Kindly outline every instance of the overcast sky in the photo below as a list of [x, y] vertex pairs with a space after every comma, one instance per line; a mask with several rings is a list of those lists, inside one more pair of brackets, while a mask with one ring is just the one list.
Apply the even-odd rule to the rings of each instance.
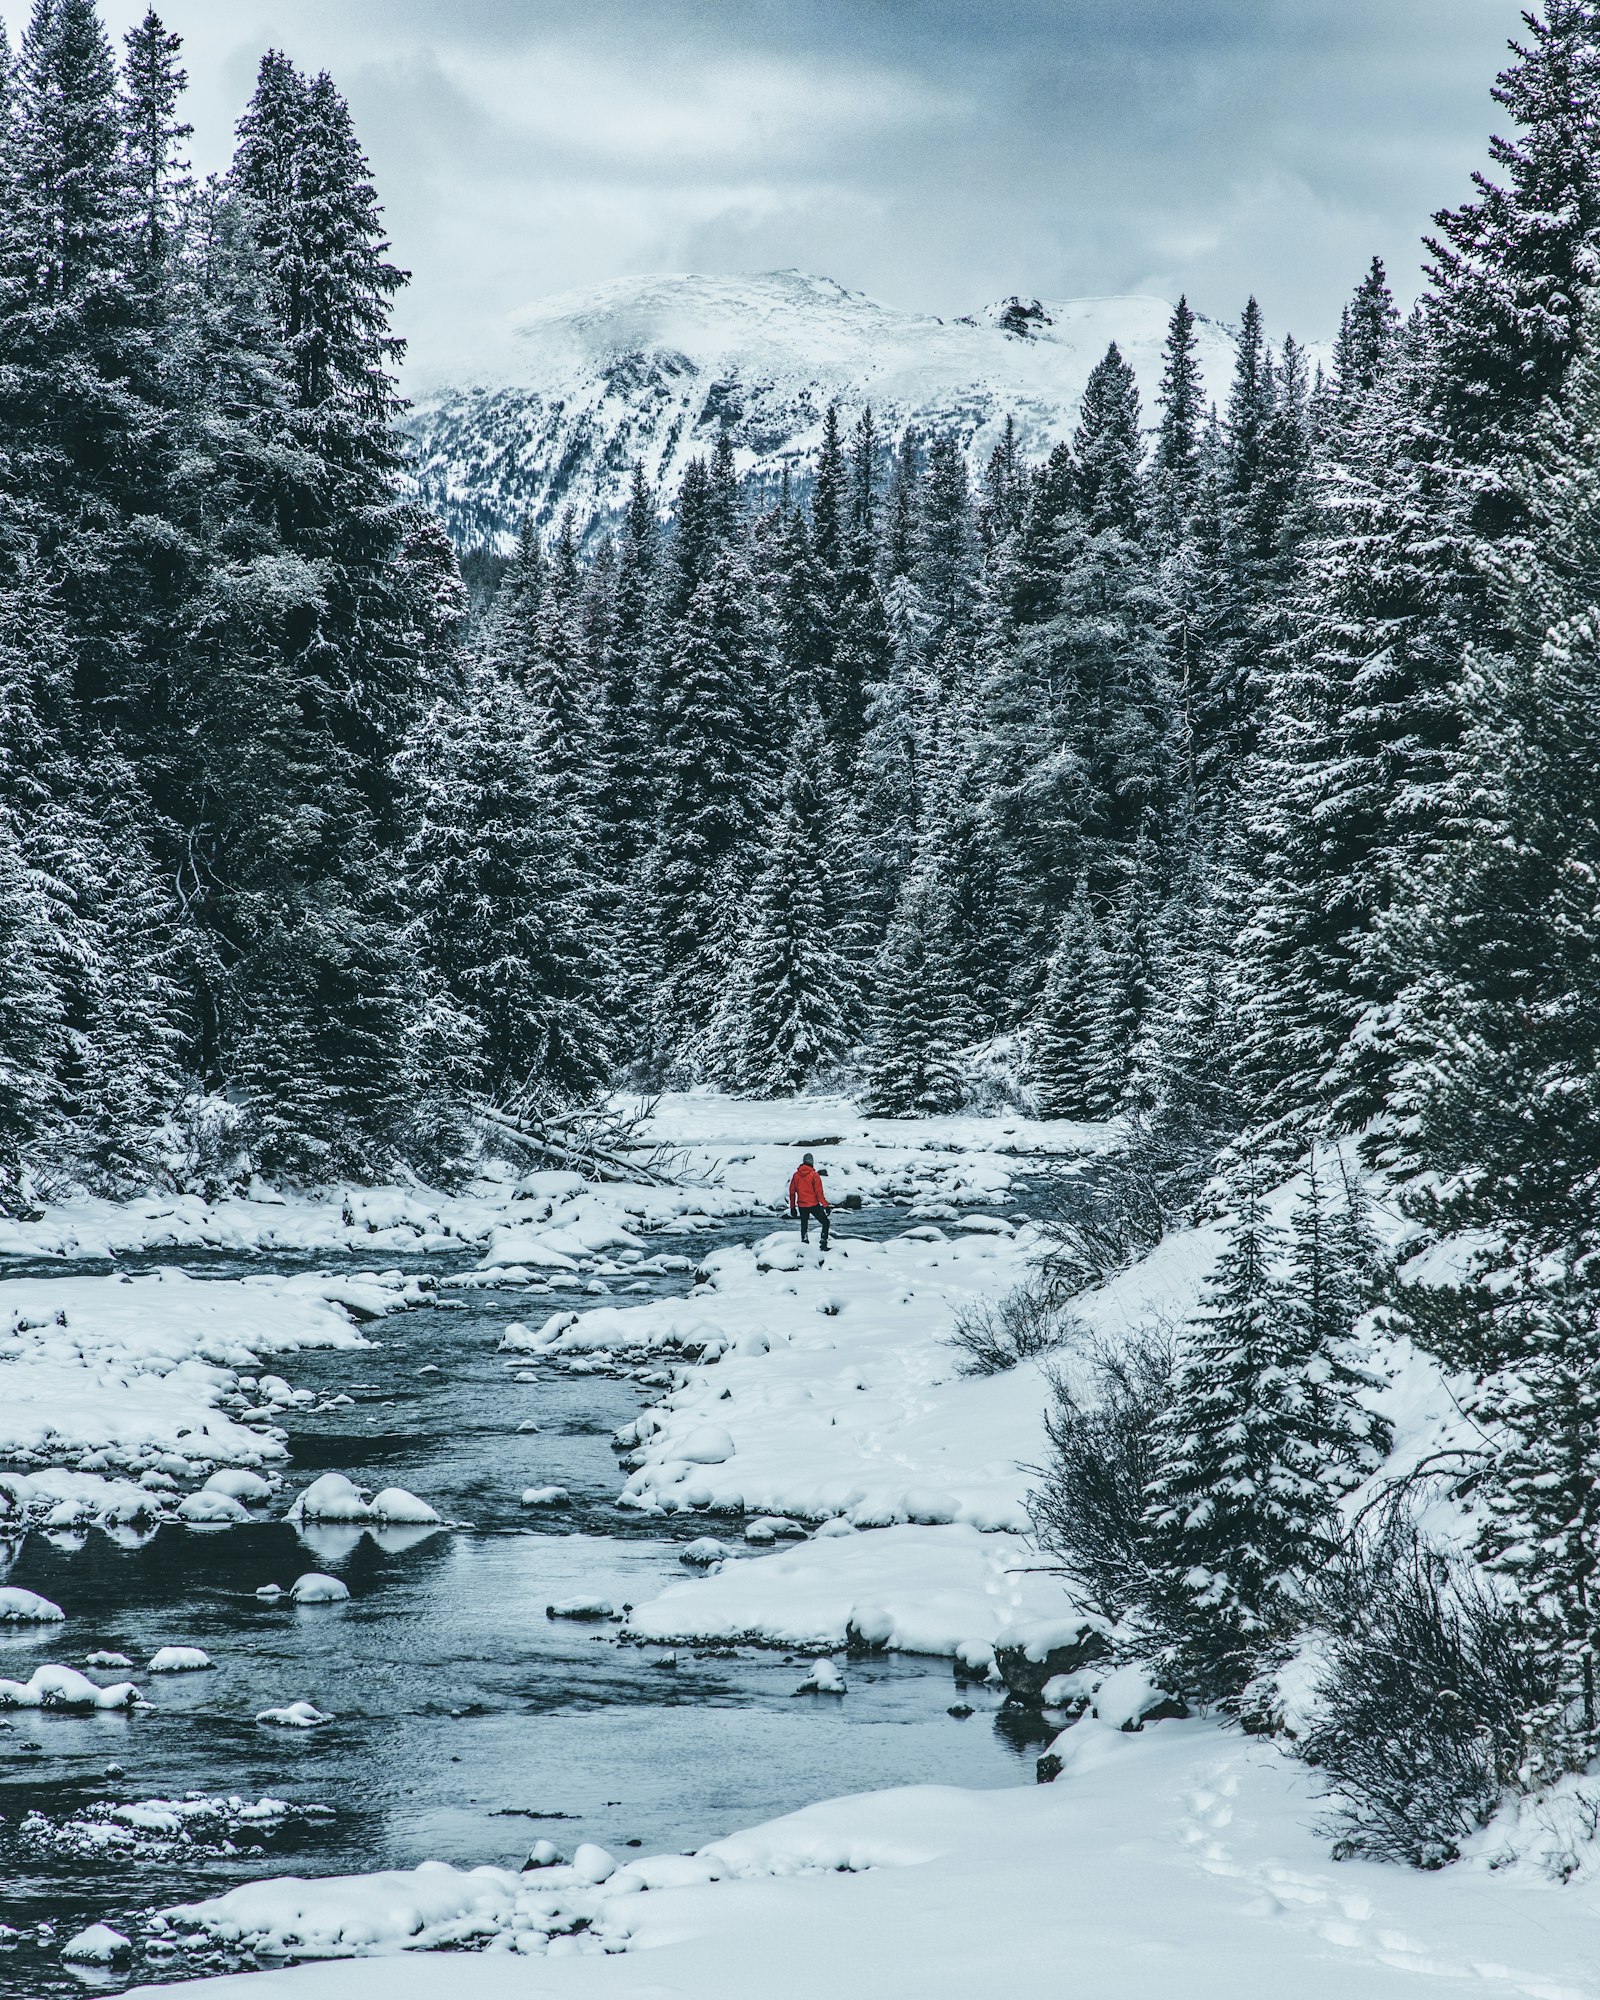
[[[1013, 292], [1057, 298], [1126, 291], [1189, 295], [1199, 309], [1230, 320], [1254, 289], [1274, 329], [1322, 339], [1370, 254], [1383, 254], [1403, 294], [1416, 288], [1419, 234], [1431, 209], [1462, 198], [1497, 115], [1487, 91], [1518, 21], [1516, 0], [168, 0], [158, 10], [186, 38], [197, 165], [221, 166], [262, 49], [276, 44], [306, 68], [330, 68], [350, 100], [383, 197], [398, 256], [415, 274], [399, 314], [421, 377], [476, 347], [482, 322], [549, 292], [645, 270], [740, 271], [799, 265], [898, 305], [952, 315]], [[145, 0], [107, 0], [105, 16], [119, 38]], [[3, 0], [14, 34], [27, 7]]]

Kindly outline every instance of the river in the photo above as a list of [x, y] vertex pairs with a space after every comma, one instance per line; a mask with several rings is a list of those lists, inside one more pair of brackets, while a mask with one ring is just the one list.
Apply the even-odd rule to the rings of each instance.
[[[122, 1975], [75, 1973], [58, 1954], [74, 1931], [270, 1874], [351, 1872], [437, 1860], [519, 1866], [533, 1841], [680, 1850], [837, 1792], [925, 1781], [984, 1787], [1031, 1782], [1034, 1743], [1010, 1737], [991, 1691], [956, 1688], [947, 1661], [883, 1655], [851, 1663], [847, 1698], [793, 1697], [803, 1671], [795, 1656], [752, 1648], [675, 1651], [618, 1643], [615, 1630], [547, 1618], [546, 1604], [585, 1592], [632, 1604], [684, 1573], [677, 1554], [708, 1522], [646, 1520], [613, 1505], [621, 1480], [609, 1436], [657, 1392], [627, 1378], [536, 1369], [497, 1351], [505, 1325], [551, 1309], [520, 1290], [451, 1286], [461, 1269], [423, 1257], [414, 1264], [442, 1275], [441, 1303], [376, 1322], [369, 1350], [301, 1353], [280, 1365], [297, 1386], [352, 1399], [335, 1411], [289, 1415], [291, 1492], [324, 1469], [416, 1492], [456, 1526], [432, 1534], [293, 1528], [281, 1521], [210, 1531], [166, 1525], [141, 1545], [30, 1534], [6, 1578], [68, 1607], [68, 1627], [0, 1635], [0, 1672], [24, 1678], [42, 1658], [78, 1665], [96, 1648], [125, 1653], [152, 1708], [90, 1717], [13, 1710], [0, 1730], [0, 1923], [19, 1933], [0, 1953], [0, 1995], [25, 2000], [207, 1970], [225, 1958], [140, 1959]], [[30, 1811], [59, 1824], [97, 1803], [191, 1794], [331, 1807], [243, 1837], [256, 1851], [108, 1858], [45, 1852], [18, 1837]], [[348, 1604], [297, 1607], [255, 1595], [313, 1569], [341, 1576], [352, 1592]], [[215, 1283], [285, 1263], [169, 1254], [163, 1259]], [[335, 1721], [301, 1733], [257, 1725], [257, 1711], [308, 1699]], [[143, 1665], [163, 1644], [203, 1647], [215, 1670], [150, 1676]], [[688, 1247], [698, 1252], [765, 1232], [768, 1220], [703, 1230]], [[884, 1209], [842, 1219], [858, 1237], [904, 1228], [904, 1213]], [[523, 1487], [564, 1485], [574, 1504], [560, 1511], [522, 1507]], [[611, 1303], [688, 1289], [686, 1273]]]

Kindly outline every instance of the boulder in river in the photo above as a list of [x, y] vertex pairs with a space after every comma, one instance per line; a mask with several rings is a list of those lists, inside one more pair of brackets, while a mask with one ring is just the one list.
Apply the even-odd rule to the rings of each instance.
[[1041, 1705], [1046, 1684], [1061, 1676], [1075, 1674], [1090, 1665], [1110, 1658], [1111, 1650], [1102, 1621], [1086, 1616], [1079, 1619], [1052, 1622], [1033, 1627], [1011, 1627], [1002, 1631], [995, 1642], [995, 1665], [1013, 1701]]

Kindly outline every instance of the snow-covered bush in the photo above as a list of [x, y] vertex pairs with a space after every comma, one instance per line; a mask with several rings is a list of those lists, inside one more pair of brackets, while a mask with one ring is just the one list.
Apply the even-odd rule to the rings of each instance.
[[1150, 1251], [1174, 1222], [1188, 1213], [1209, 1172], [1210, 1160], [1198, 1161], [1152, 1126], [1135, 1121], [1122, 1147], [1059, 1179], [1056, 1209], [1042, 1224], [1051, 1244], [1050, 1269], [1070, 1292], [1094, 1288]]
[[950, 1345], [959, 1351], [962, 1374], [984, 1376], [1006, 1372], [1024, 1362], [1065, 1348], [1081, 1335], [1081, 1324], [1060, 1297], [1059, 1286], [1039, 1274], [996, 1299], [979, 1298], [958, 1308]]
[[1318, 1583], [1314, 1604], [1325, 1633], [1317, 1713], [1300, 1742], [1301, 1755], [1324, 1772], [1335, 1808], [1327, 1823], [1339, 1857], [1361, 1856], [1434, 1869], [1457, 1858], [1463, 1842], [1488, 1823], [1518, 1780], [1527, 1749], [1523, 1718], [1538, 1711], [1550, 1697], [1520, 1613], [1493, 1591], [1475, 1565], [1429, 1545], [1402, 1512], [1377, 1527], [1352, 1537]]
[[1028, 1501], [1037, 1540], [1092, 1607], [1114, 1622], [1134, 1610], [1149, 1609], [1155, 1586], [1147, 1495], [1155, 1472], [1158, 1433], [1174, 1394], [1177, 1350], [1170, 1331], [1152, 1324], [1118, 1348], [1100, 1347], [1091, 1358], [1091, 1389], [1081, 1395], [1064, 1372], [1055, 1374], [1045, 1425], [1051, 1454]]

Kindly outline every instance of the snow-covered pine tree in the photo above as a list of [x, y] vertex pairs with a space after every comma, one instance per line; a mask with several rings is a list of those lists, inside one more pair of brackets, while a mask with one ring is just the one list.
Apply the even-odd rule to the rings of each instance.
[[884, 523], [880, 563], [882, 584], [886, 593], [892, 584], [911, 577], [916, 555], [916, 499], [923, 468], [922, 443], [917, 433], [908, 425], [897, 441]]
[[42, 574], [54, 588], [72, 648], [78, 704], [93, 728], [133, 715], [144, 689], [138, 618], [152, 563], [151, 547], [127, 530], [130, 515], [160, 516], [166, 464], [164, 414], [148, 397], [145, 300], [129, 275], [132, 219], [114, 55], [92, 0], [37, 0], [17, 63], [14, 119], [0, 172], [0, 445], [5, 455], [8, 489], [26, 511]]
[[880, 441], [870, 406], [863, 411], [850, 439], [833, 657], [835, 694], [834, 737], [847, 755], [855, 754], [865, 728], [870, 689], [885, 677], [891, 650], [889, 626], [878, 577], [879, 537], [877, 486]]
[[158, 867], [133, 773], [108, 743], [95, 753], [88, 809], [78, 815], [74, 852], [64, 860], [72, 893], [72, 916], [68, 939], [73, 958], [66, 986], [69, 1055], [64, 1070], [64, 1106], [75, 1163], [89, 1185], [110, 1196], [124, 1196], [165, 1182], [173, 1149], [173, 1124], [190, 1078], [188, 1056], [191, 1041], [180, 911]]
[[1474, 528], [1492, 539], [1517, 524], [1521, 513], [1499, 467], [1516, 465], [1524, 449], [1524, 432], [1545, 399], [1559, 395], [1575, 350], [1600, 238], [1600, 175], [1596, 171], [1596, 129], [1600, 122], [1600, 12], [1591, 0], [1547, 0], [1524, 16], [1528, 40], [1511, 44], [1514, 60], [1498, 77], [1493, 96], [1514, 122], [1512, 135], [1492, 138], [1489, 153], [1502, 178], [1475, 175], [1475, 198], [1435, 217], [1428, 319], [1439, 362], [1434, 381], [1441, 421], [1459, 463], [1480, 475], [1471, 480]]
[[810, 506], [810, 543], [817, 560], [827, 577], [830, 611], [833, 607], [844, 560], [848, 472], [837, 401], [832, 401], [826, 409], [814, 468]]
[[663, 1069], [698, 1046], [704, 1025], [713, 1019], [733, 952], [732, 930], [756, 862], [758, 830], [766, 820], [771, 772], [765, 713], [772, 671], [757, 592], [741, 547], [731, 541], [720, 548], [673, 629], [662, 673], [656, 831], [647, 877], [658, 976], [653, 1000], [655, 1061]]
[[792, 1095], [810, 1086], [842, 1057], [860, 1023], [849, 856], [841, 848], [829, 749], [818, 719], [801, 721], [791, 737], [779, 805], [763, 841], [767, 859], [750, 892], [743, 942], [731, 982], [736, 1001], [733, 1069], [741, 1088], [763, 1095]]
[[943, 928], [943, 951], [956, 994], [952, 1027], [963, 1044], [993, 1034], [1006, 1024], [1008, 995], [1017, 941], [1007, 934], [1004, 921], [1017, 905], [1004, 891], [1001, 855], [992, 818], [975, 769], [973, 731], [969, 715], [949, 706], [933, 743], [925, 823], [915, 865], [937, 881]]
[[1460, 587], [1438, 556], [1455, 532], [1456, 494], [1431, 404], [1432, 355], [1422, 329], [1413, 326], [1396, 344], [1386, 368], [1362, 400], [1341, 403], [1318, 476], [1318, 509], [1287, 606], [1288, 630], [1271, 663], [1270, 707], [1244, 802], [1255, 894], [1240, 937], [1249, 1012], [1245, 1069], [1254, 1119], [1296, 1125], [1330, 1116], [1349, 1129], [1365, 1124], [1379, 1107], [1393, 1058], [1388, 1036], [1374, 1032], [1403, 975], [1403, 962], [1378, 944], [1384, 913], [1446, 837], [1441, 785], [1461, 720], [1455, 690], [1466, 618]]
[[571, 813], [587, 816], [595, 773], [594, 693], [581, 632], [582, 605], [570, 516], [564, 523], [551, 554], [531, 652], [524, 665], [522, 682], [534, 731], [537, 755]]
[[[400, 403], [390, 372], [402, 346], [390, 330], [390, 302], [405, 276], [388, 262], [378, 202], [343, 99], [326, 75], [304, 80], [284, 56], [269, 54], [240, 128], [229, 188], [249, 209], [285, 368], [282, 428], [294, 452], [281, 452], [275, 523], [284, 540], [270, 688], [260, 690], [270, 727], [251, 736], [256, 822], [224, 900], [238, 958], [227, 1015], [240, 1024], [241, 1084], [295, 1172], [360, 1158], [367, 1170], [398, 1143], [409, 1093], [416, 981], [395, 891], [400, 788], [394, 759], [423, 698], [402, 554], [412, 517], [397, 480], [405, 456], [395, 425]], [[331, 1124], [293, 1131], [301, 1112]]]
[[1527, 1741], [1520, 1781], [1528, 1790], [1590, 1767], [1600, 1751], [1600, 1289], [1589, 1258], [1536, 1274], [1525, 1268], [1513, 1303], [1498, 1314], [1513, 1359], [1483, 1382], [1471, 1411], [1491, 1441], [1479, 1553], [1518, 1609], [1550, 1697], [1521, 1718]]
[[442, 1083], [503, 1103], [582, 1100], [602, 1085], [617, 1054], [606, 1013], [612, 967], [593, 921], [582, 840], [563, 796], [562, 780], [541, 755], [539, 721], [527, 691], [487, 661], [470, 664], [461, 696], [444, 700], [417, 726], [403, 762], [409, 784], [408, 901], [414, 947], [462, 1029], [439, 1034], [439, 1047], [456, 1051], [457, 1072]]
[[946, 693], [960, 687], [968, 676], [976, 629], [978, 562], [978, 539], [965, 456], [954, 439], [940, 436], [929, 445], [924, 472], [917, 488], [911, 574], [930, 620], [928, 662]]
[[126, 36], [122, 81], [123, 152], [131, 191], [135, 269], [159, 284], [166, 276], [164, 268], [177, 240], [183, 208], [192, 185], [183, 149], [194, 128], [179, 117], [178, 107], [188, 80], [180, 62], [181, 39], [168, 31], [152, 7]]
[[1149, 828], [1143, 829], [1132, 851], [1119, 859], [1119, 879], [1100, 926], [1101, 938], [1099, 1000], [1094, 1017], [1092, 1054], [1098, 1114], [1107, 1117], [1119, 1107], [1134, 1076], [1141, 1038], [1155, 1002], [1158, 972], [1160, 893], [1157, 850]]
[[1329, 397], [1335, 425], [1341, 429], [1362, 407], [1390, 365], [1400, 332], [1400, 320], [1381, 258], [1374, 256], [1367, 272], [1341, 314], [1340, 328], [1334, 349]]
[[913, 583], [902, 577], [890, 586], [885, 607], [890, 653], [884, 678], [869, 687], [865, 730], [854, 775], [856, 803], [863, 831], [865, 892], [878, 935], [886, 928], [925, 826], [940, 708], [939, 694], [927, 661], [932, 622]]
[[57, 947], [50, 897], [25, 854], [9, 809], [0, 805], [0, 1213], [14, 1215], [27, 1205], [26, 1167], [31, 1157], [38, 1157], [59, 1111], [57, 1080], [63, 1052], [63, 1005], [54, 972]]
[[1506, 654], [1473, 654], [1461, 690], [1467, 722], [1444, 795], [1454, 837], [1432, 857], [1389, 922], [1390, 949], [1414, 974], [1399, 1004], [1401, 1045], [1411, 1052], [1395, 1087], [1397, 1160], [1452, 1190], [1446, 1212], [1494, 1222], [1507, 1239], [1578, 1257], [1600, 1240], [1589, 1192], [1600, 1180], [1600, 998], [1589, 970], [1600, 939], [1594, 881], [1600, 880], [1600, 822], [1586, 776], [1600, 758], [1600, 485], [1594, 470], [1600, 442], [1600, 322], [1589, 321], [1562, 406], [1548, 408], [1529, 439], [1531, 463], [1517, 479], [1516, 499], [1533, 532], [1501, 549], [1491, 563], [1496, 601], [1492, 615], [1513, 642]]
[[1342, 1496], [1372, 1472], [1389, 1448], [1388, 1426], [1361, 1400], [1378, 1386], [1376, 1378], [1354, 1358], [1349, 1344], [1357, 1322], [1378, 1298], [1380, 1272], [1357, 1171], [1341, 1154], [1326, 1160], [1314, 1146], [1306, 1157], [1303, 1188], [1292, 1210], [1288, 1261], [1283, 1288], [1287, 1381], [1294, 1419], [1309, 1457], [1332, 1500]]
[[1305, 1422], [1278, 1264], [1283, 1239], [1266, 1214], [1267, 1180], [1260, 1162], [1247, 1160], [1238, 1174], [1224, 1244], [1201, 1310], [1184, 1331], [1175, 1398], [1164, 1418], [1150, 1504], [1171, 1666], [1185, 1690], [1208, 1702], [1224, 1702], [1242, 1691], [1257, 1668], [1291, 1635], [1301, 1616], [1300, 1587], [1330, 1546], [1329, 1497]]
[[838, 691], [834, 677], [834, 578], [818, 559], [805, 511], [793, 506], [779, 509], [764, 524], [759, 551], [763, 573], [760, 578], [775, 646], [775, 662], [781, 694], [780, 712], [786, 722], [796, 726], [807, 715], [817, 715], [832, 727], [838, 711]]
[[963, 1043], [963, 1000], [947, 948], [948, 915], [942, 883], [934, 873], [915, 864], [907, 876], [873, 970], [873, 999], [866, 1073], [868, 1103], [871, 1115], [905, 1117], [951, 1111], [960, 1105], [965, 1090], [957, 1055]]
[[1163, 369], [1156, 401], [1160, 412], [1150, 470], [1153, 526], [1160, 546], [1170, 553], [1184, 540], [1200, 468], [1200, 443], [1205, 407], [1195, 331], [1195, 315], [1181, 294], [1170, 320], [1164, 348]]
[[1136, 540], [1140, 526], [1142, 436], [1140, 401], [1136, 378], [1113, 341], [1089, 375], [1072, 444], [1079, 507], [1090, 535], [1118, 534]]
[[1106, 1007], [1106, 970], [1099, 929], [1082, 877], [1058, 929], [1040, 1001], [1028, 1029], [1028, 1077], [1041, 1117], [1087, 1119], [1099, 1116], [1102, 1103], [1101, 1077], [1096, 1054], [1101, 1019]]

